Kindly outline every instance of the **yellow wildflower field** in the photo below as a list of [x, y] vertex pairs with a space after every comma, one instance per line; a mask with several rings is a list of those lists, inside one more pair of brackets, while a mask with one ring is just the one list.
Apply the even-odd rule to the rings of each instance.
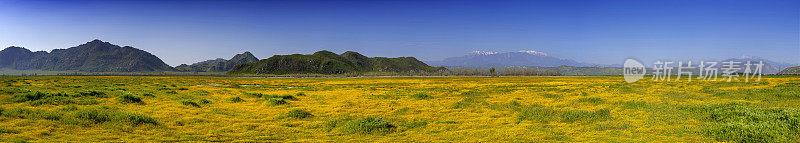
[[600, 141], [621, 142], [657, 141], [670, 142], [705, 142], [722, 141], [739, 142], [762, 141], [797, 142], [799, 133], [800, 76], [768, 76], [757, 82], [684, 81], [676, 82], [656, 82], [646, 79], [633, 83], [627, 83], [619, 76], [599, 77], [396, 77], [374, 78], [260, 78], [214, 77], [41, 76], [37, 77], [0, 77], [0, 140], [7, 142], [62, 142], [66, 141], [89, 142], [167, 142], [190, 141], [253, 142], [327, 142], [331, 141], [378, 142], [534, 142], [544, 141], [565, 142]]

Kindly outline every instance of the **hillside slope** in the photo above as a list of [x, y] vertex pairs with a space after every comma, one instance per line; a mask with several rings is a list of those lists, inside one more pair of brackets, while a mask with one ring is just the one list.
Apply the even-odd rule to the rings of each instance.
[[245, 53], [235, 55], [234, 57], [229, 60], [227, 60], [220, 58], [213, 60], [209, 60], [197, 63], [190, 65], [183, 64], [176, 67], [177, 70], [187, 72], [223, 72], [227, 71], [231, 69], [236, 65], [245, 63], [255, 62], [259, 60], [249, 52], [243, 52]]
[[66, 49], [56, 49], [49, 53], [42, 51], [32, 52], [27, 49], [19, 47], [10, 47], [0, 51], [0, 68], [6, 68], [22, 70], [70, 71], [69, 70], [92, 72], [134, 72], [157, 71], [169, 71], [174, 69], [155, 56], [145, 51], [128, 46], [122, 47], [98, 40], [94, 40], [84, 44]]
[[443, 68], [438, 68], [429, 66], [413, 57], [404, 57], [394, 58], [376, 57], [370, 58], [355, 52], [348, 51], [340, 55], [327, 51], [322, 50], [310, 55], [295, 54], [291, 55], [278, 55], [252, 63], [245, 63], [236, 66], [227, 73], [234, 74], [302, 74], [306, 73], [325, 74], [359, 73], [363, 72], [428, 72], [446, 70]]
[[795, 66], [797, 67], [790, 67], [785, 69], [778, 73], [776, 74], [787, 75], [800, 75], [800, 66]]

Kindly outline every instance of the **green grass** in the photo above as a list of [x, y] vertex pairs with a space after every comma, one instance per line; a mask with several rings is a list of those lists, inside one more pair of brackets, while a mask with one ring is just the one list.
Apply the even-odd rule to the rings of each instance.
[[610, 109], [600, 109], [602, 110], [592, 111], [577, 110], [571, 111], [567, 111], [563, 112], [560, 116], [562, 122], [571, 122], [586, 121], [588, 122], [603, 121], [607, 120], [611, 118], [610, 111]]
[[61, 114], [57, 112], [38, 109], [22, 108], [17, 107], [19, 108], [13, 108], [3, 112], [3, 116], [12, 118], [29, 119], [37, 119], [56, 120], [60, 120], [62, 115]]
[[710, 114], [708, 114], [706, 120], [712, 123], [704, 130], [705, 134], [719, 141], [734, 142], [796, 142], [800, 141], [800, 110], [794, 109], [770, 108], [764, 108], [745, 103], [729, 103], [725, 104], [712, 105], [708, 109]]
[[517, 118], [521, 120], [531, 120], [543, 122], [548, 122], [556, 120], [557, 117], [559, 113], [559, 111], [548, 108], [541, 106], [536, 105], [532, 105], [530, 106], [526, 106], [519, 109], [518, 110], [519, 114], [518, 112]]
[[561, 111], [537, 105], [529, 105], [516, 109], [518, 113], [517, 115], [518, 119], [523, 120], [531, 120], [535, 121], [544, 122], [558, 121], [567, 123], [578, 122], [582, 121], [587, 122], [604, 121], [611, 118], [610, 109], [603, 109], [595, 111], [574, 110], [566, 111]]
[[81, 124], [85, 123], [98, 124], [108, 122], [125, 123], [134, 126], [142, 125], [147, 124], [158, 125], [157, 120], [146, 115], [137, 113], [124, 112], [114, 109], [106, 107], [101, 107], [99, 108], [93, 108], [78, 110], [73, 113], [72, 117], [77, 120], [72, 121], [73, 124]]
[[22, 94], [16, 94], [11, 97], [9, 97], [9, 101], [18, 103], [27, 102], [32, 106], [47, 105], [68, 105], [72, 104], [85, 105], [91, 105], [98, 104], [100, 102], [92, 99], [80, 98], [82, 97], [101, 96], [106, 94], [99, 92], [93, 91], [85, 92], [80, 92], [77, 94], [57, 93], [53, 93], [41, 92], [38, 91], [34, 92], [29, 92]]
[[352, 120], [345, 122], [340, 126], [340, 130], [346, 133], [357, 134], [386, 134], [391, 133], [396, 131], [396, 126], [391, 124], [384, 119], [380, 117], [369, 117], [365, 118]]

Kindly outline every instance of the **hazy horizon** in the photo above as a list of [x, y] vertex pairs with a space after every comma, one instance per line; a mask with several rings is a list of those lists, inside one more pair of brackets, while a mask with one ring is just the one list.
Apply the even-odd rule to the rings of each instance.
[[625, 58], [637, 58], [644, 62], [660, 59], [693, 60], [700, 59], [715, 59], [720, 60], [745, 56], [756, 56], [780, 62], [800, 64], [800, 2], [796, 1], [337, 1], [278, 1], [256, 2], [245, 1], [223, 2], [201, 1], [0, 1], [0, 47], [23, 46], [33, 51], [48, 51], [72, 47], [97, 39], [123, 46], [130, 46], [148, 51], [172, 66], [220, 58], [228, 59], [237, 54], [249, 51], [262, 60], [276, 54], [309, 54], [323, 49], [337, 53], [355, 51], [370, 57], [391, 57], [412, 56], [424, 61], [435, 61], [450, 57], [462, 56], [476, 50], [502, 52], [529, 50], [544, 52], [551, 56], [594, 64], [621, 64]]

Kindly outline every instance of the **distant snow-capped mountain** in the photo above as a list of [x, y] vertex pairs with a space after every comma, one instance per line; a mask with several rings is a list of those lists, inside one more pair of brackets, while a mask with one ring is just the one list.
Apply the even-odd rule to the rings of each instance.
[[432, 61], [427, 63], [436, 66], [461, 66], [484, 67], [493, 67], [516, 66], [533, 66], [552, 67], [565, 65], [568, 66], [591, 66], [591, 64], [582, 63], [567, 59], [562, 59], [550, 56], [545, 52], [522, 50], [524, 51], [510, 52], [477, 51], [470, 52], [467, 56], [455, 57], [447, 58], [441, 61]]

